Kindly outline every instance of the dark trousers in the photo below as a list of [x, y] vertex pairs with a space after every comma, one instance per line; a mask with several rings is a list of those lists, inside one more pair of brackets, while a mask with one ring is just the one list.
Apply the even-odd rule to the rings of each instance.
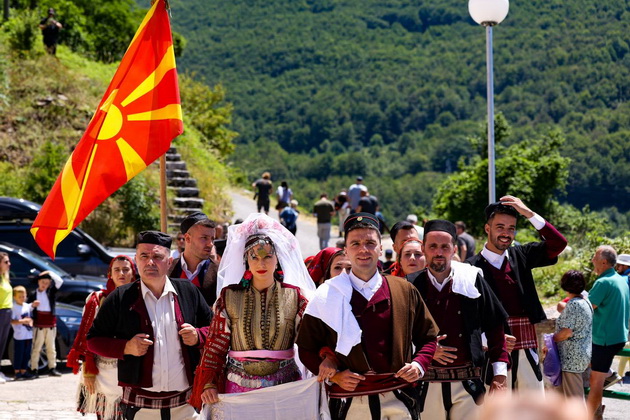
[[11, 322], [11, 316], [12, 308], [7, 308], [5, 309], [0, 309], [0, 359], [2, 359], [7, 344], [9, 331], [11, 327], [10, 320]]
[[25, 340], [14, 340], [14, 369], [19, 370], [28, 369], [28, 365], [31, 355], [32, 343], [32, 339], [27, 339]]

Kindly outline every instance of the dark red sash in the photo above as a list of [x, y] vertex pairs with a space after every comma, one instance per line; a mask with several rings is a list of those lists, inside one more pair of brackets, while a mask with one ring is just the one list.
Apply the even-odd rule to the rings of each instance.
[[37, 315], [34, 321], [34, 327], [39, 328], [51, 328], [56, 327], [56, 316], [49, 312], [37, 311]]
[[343, 389], [337, 384], [333, 384], [327, 387], [330, 398], [345, 398], [357, 396], [361, 396], [378, 394], [412, 386], [413, 384], [399, 378], [394, 377], [394, 373], [384, 373], [380, 374], [370, 373], [366, 373], [362, 375], [367, 379], [360, 381], [354, 391], [347, 391]]

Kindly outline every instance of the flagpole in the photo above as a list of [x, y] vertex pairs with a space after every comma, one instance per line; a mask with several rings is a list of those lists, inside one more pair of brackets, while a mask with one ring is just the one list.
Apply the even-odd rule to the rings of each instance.
[[166, 158], [164, 153], [160, 158], [159, 162], [160, 172], [160, 213], [161, 231], [167, 234], [167, 204], [166, 171]]

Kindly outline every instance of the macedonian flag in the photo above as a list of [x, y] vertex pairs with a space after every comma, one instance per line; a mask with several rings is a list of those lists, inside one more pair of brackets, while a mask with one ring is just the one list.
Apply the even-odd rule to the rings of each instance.
[[183, 132], [183, 123], [170, 23], [164, 0], [158, 0], [152, 6], [138, 29], [84, 134], [66, 163], [33, 224], [31, 232], [41, 249], [53, 259], [59, 243], [103, 201], [168, 150], [173, 139]]

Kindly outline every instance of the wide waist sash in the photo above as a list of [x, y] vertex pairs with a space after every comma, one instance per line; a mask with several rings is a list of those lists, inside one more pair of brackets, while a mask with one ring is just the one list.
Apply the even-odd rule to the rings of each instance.
[[428, 370], [422, 378], [423, 381], [434, 382], [457, 382], [472, 379], [476, 379], [481, 377], [481, 368], [473, 366], [471, 362], [465, 365], [454, 367], [444, 367], [430, 366]]
[[346, 391], [336, 384], [328, 385], [329, 398], [345, 398], [357, 396], [361, 396], [378, 394], [412, 386], [414, 385], [400, 378], [396, 378], [394, 373], [366, 373], [362, 375], [367, 379], [360, 381], [354, 391]]
[[34, 320], [34, 326], [38, 328], [52, 328], [56, 326], [56, 316], [51, 313], [53, 312], [37, 311], [37, 314]]
[[292, 349], [273, 351], [275, 350], [260, 350], [238, 351], [229, 351], [228, 355], [233, 358], [238, 359], [248, 359], [252, 358], [257, 359], [270, 359], [281, 360], [292, 359], [295, 355], [293, 347]]

